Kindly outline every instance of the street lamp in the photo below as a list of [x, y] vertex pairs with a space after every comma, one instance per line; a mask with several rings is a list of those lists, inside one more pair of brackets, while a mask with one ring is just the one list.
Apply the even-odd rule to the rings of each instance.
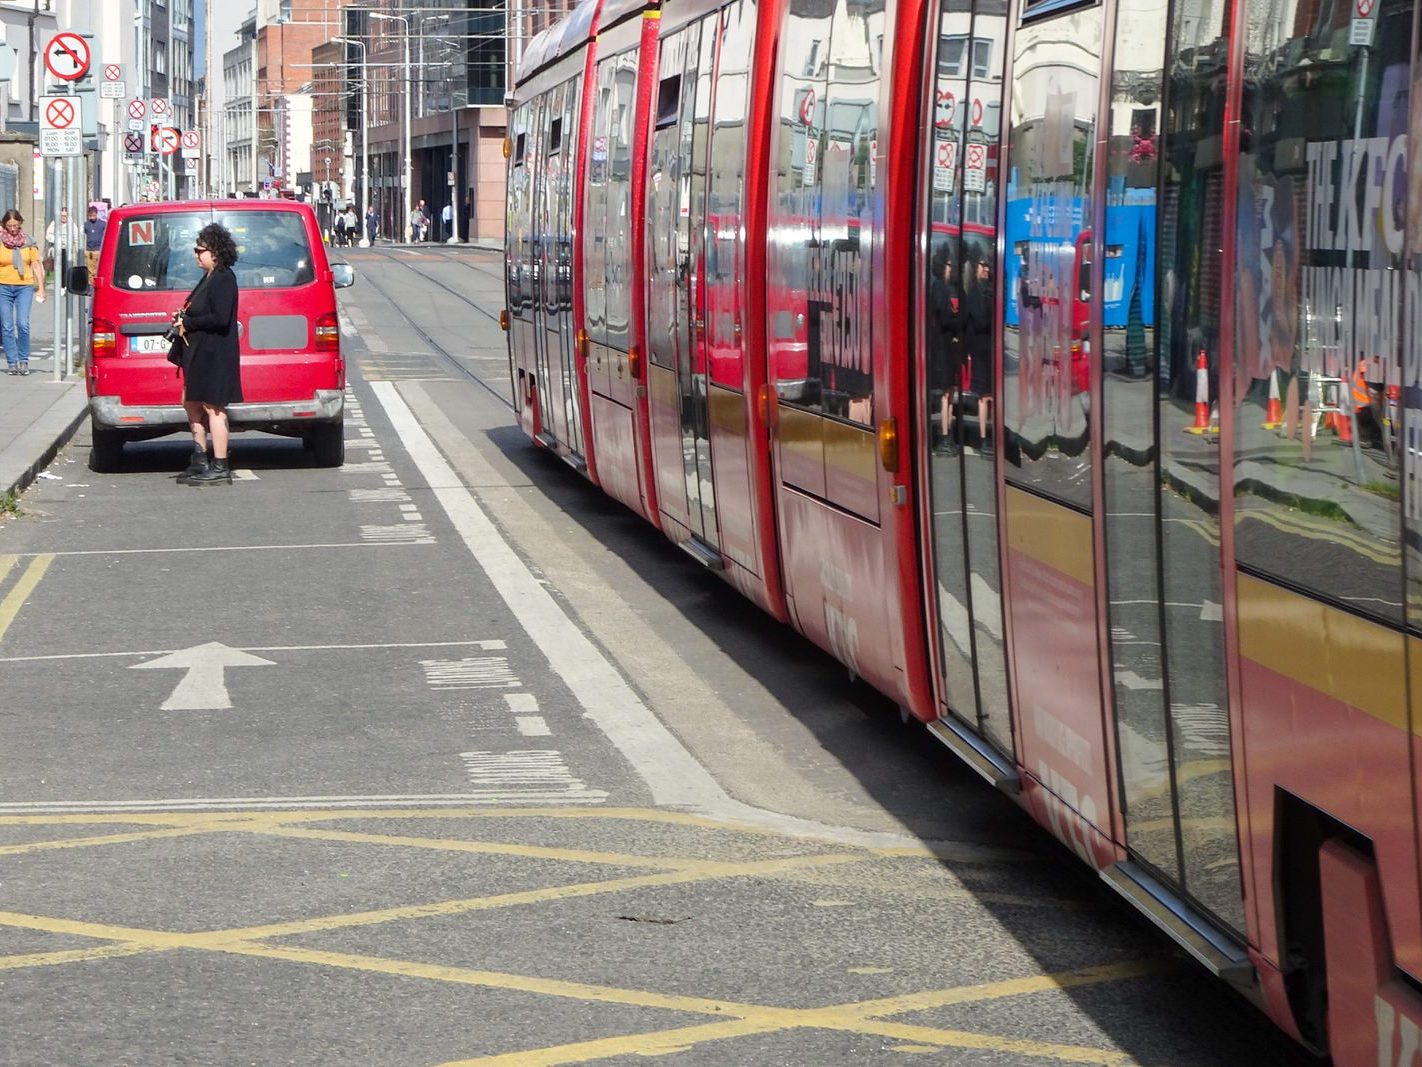
[[[368, 131], [370, 123], [369, 106], [368, 49], [366, 41], [354, 38], [334, 37], [333, 42], [361, 47], [361, 100], [362, 128], [361, 133], [364, 179], [362, 183], [363, 203], [362, 220], [370, 214], [370, 171], [368, 145]], [[363, 229], [359, 247], [369, 247], [370, 242]]]
[[403, 147], [404, 159], [402, 184], [403, 192], [403, 202], [396, 216], [396, 227], [401, 225], [400, 220], [411, 211], [413, 198], [412, 179], [411, 137], [412, 133], [411, 110], [412, 87], [411, 83], [410, 26], [408, 17], [371, 11], [369, 17], [376, 20], [401, 22], [403, 27], [405, 90], [403, 97]]

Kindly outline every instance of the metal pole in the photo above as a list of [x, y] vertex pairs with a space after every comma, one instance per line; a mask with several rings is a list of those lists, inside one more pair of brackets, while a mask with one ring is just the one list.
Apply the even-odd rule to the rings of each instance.
[[[49, 286], [47, 297], [51, 302], [53, 334], [52, 339], [54, 353], [53, 366], [53, 379], [57, 382], [62, 380], [64, 368], [63, 335], [63, 327], [61, 315], [61, 300], [59, 299], [58, 286]], [[54, 180], [55, 198], [54, 196], [56, 224], [58, 215], [57, 205], [64, 202], [64, 167], [61, 161], [56, 161]], [[59, 261], [56, 255], [56, 282]], [[42, 272], [44, 268], [42, 261], [39, 268]]]
[[413, 188], [412, 183], [412, 133], [411, 98], [413, 90], [409, 32], [410, 28], [409, 22], [405, 19], [404, 61], [405, 65], [406, 89], [403, 105], [403, 145], [404, 157], [403, 180], [403, 195], [400, 213], [406, 217], [412, 207]]
[[[362, 181], [363, 209], [361, 215], [361, 225], [364, 229], [364, 219], [370, 209], [370, 168], [368, 134], [370, 124], [369, 99], [368, 49], [365, 42], [358, 42], [362, 48], [362, 150], [364, 175]], [[360, 242], [360, 247], [370, 247], [369, 234], [363, 233]]]
[[458, 109], [455, 105], [454, 89], [451, 81], [450, 90], [450, 99], [452, 120], [452, 143], [450, 169], [449, 192], [451, 203], [452, 232], [447, 243], [459, 243], [459, 218], [458, 193], [460, 169], [458, 155], [459, 136]]

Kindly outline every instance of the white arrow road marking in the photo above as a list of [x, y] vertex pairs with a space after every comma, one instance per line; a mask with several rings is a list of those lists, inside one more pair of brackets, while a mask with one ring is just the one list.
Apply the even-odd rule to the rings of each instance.
[[272, 661], [235, 649], [218, 642], [208, 643], [177, 651], [146, 662], [132, 665], [129, 669], [184, 669], [188, 672], [161, 706], [161, 710], [204, 710], [227, 709], [232, 707], [225, 681], [226, 667], [274, 665]]

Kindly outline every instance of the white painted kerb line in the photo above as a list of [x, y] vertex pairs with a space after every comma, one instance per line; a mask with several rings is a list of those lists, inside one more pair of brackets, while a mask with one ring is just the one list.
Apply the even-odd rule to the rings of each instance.
[[706, 807], [725, 805], [730, 798], [641, 700], [602, 653], [570, 619], [509, 546], [414, 417], [391, 381], [370, 382], [392, 425], [454, 527], [511, 611], [592, 720], [630, 763], [649, 788], [655, 804]]

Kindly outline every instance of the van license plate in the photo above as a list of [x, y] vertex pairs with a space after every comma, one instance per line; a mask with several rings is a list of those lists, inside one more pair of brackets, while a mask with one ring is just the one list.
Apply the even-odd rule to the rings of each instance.
[[159, 354], [166, 355], [170, 347], [169, 342], [161, 335], [145, 335], [130, 337], [130, 353], [137, 355], [150, 355]]

